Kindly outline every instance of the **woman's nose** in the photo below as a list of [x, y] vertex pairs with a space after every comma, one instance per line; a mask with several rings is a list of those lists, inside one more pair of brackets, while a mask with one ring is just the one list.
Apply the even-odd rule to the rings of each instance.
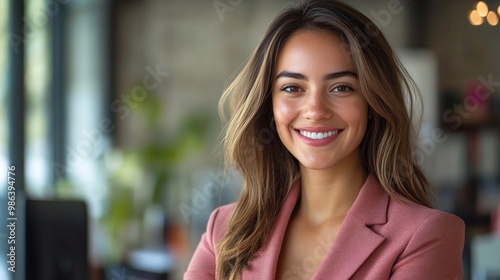
[[330, 118], [332, 115], [332, 111], [330, 107], [329, 109], [329, 104], [327, 99], [326, 94], [318, 90], [315, 90], [308, 93], [306, 97], [305, 102], [303, 109], [303, 116], [307, 119], [313, 121], [317, 121]]

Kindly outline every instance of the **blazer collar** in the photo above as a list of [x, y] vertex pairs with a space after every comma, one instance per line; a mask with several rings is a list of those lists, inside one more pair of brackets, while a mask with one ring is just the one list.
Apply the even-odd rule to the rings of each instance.
[[348, 214], [356, 216], [368, 225], [383, 224], [387, 223], [387, 213], [389, 200], [389, 196], [382, 188], [379, 182], [370, 174], [368, 176]]
[[[347, 215], [341, 228], [336, 238], [312, 279], [320, 279], [326, 276], [345, 279], [351, 277], [354, 273], [376, 248], [382, 243], [385, 238], [372, 230], [368, 225], [382, 224], [386, 223], [389, 198], [378, 182], [373, 176], [369, 175]], [[292, 186], [282, 206], [274, 227], [271, 232], [269, 240], [250, 263], [251, 268], [243, 270], [242, 279], [274, 279], [277, 267], [282, 244], [290, 217], [297, 202], [300, 192], [300, 180], [297, 180]]]
[[387, 223], [387, 213], [389, 201], [389, 196], [382, 188], [376, 179], [371, 175], [369, 175], [352, 207], [349, 211], [339, 232], [329, 251], [312, 279], [321, 279], [334, 277], [336, 279], [349, 279], [367, 259], [370, 255], [386, 238], [373, 230], [370, 225], [383, 224]]

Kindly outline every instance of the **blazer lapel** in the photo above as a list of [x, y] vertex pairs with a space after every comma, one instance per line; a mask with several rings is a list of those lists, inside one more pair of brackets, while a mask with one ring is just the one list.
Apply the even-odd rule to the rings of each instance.
[[369, 226], [377, 224], [383, 224], [387, 222], [387, 209], [389, 200], [389, 196], [382, 189], [378, 182], [370, 175], [369, 175], [358, 196], [355, 202], [349, 211], [339, 232], [329, 251], [312, 279], [349, 279], [367, 259], [370, 255], [386, 238], [372, 230]]
[[[314, 280], [331, 279], [349, 279], [370, 255], [386, 238], [371, 230], [370, 225], [383, 224], [387, 222], [387, 210], [389, 197], [374, 178], [369, 175], [356, 200], [347, 215], [336, 239], [313, 277]], [[300, 192], [300, 180], [297, 180], [291, 188], [277, 218], [275, 226], [267, 243], [250, 263], [251, 268], [243, 270], [242, 279], [274, 279], [277, 267], [282, 244], [291, 214], [297, 202]]]

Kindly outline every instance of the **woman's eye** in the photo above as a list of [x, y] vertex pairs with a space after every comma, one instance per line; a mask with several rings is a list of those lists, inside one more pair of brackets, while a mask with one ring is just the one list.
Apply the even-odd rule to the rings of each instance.
[[288, 85], [287, 86], [283, 86], [281, 89], [281, 90], [289, 93], [300, 92], [301, 90], [298, 86]]
[[353, 91], [353, 88], [351, 86], [347, 85], [339, 85], [335, 86], [332, 90], [334, 92], [346, 92]]

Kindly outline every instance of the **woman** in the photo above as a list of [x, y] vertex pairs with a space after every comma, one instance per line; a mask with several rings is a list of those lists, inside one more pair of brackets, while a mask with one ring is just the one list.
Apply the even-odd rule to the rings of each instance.
[[378, 28], [367, 17], [339, 1], [303, 1], [284, 10], [273, 21], [247, 64], [221, 98], [221, 111], [229, 99], [232, 111], [224, 141], [226, 162], [240, 171], [244, 180], [243, 190], [237, 203], [218, 208], [211, 215], [208, 226], [185, 274], [186, 279], [462, 279], [461, 257], [464, 239], [464, 224], [458, 217], [431, 208], [429, 184], [412, 154], [415, 136], [412, 128], [411, 109], [415, 92], [413, 83]]

